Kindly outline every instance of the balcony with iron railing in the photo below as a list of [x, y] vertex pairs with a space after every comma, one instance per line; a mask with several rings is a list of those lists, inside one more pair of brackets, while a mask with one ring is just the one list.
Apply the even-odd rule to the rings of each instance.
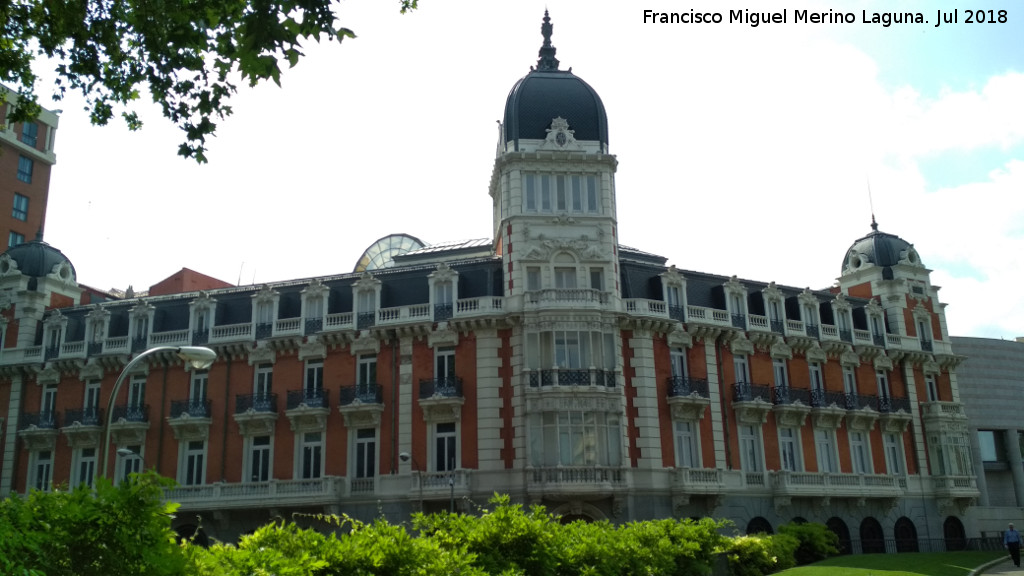
[[18, 425], [18, 430], [21, 431], [32, 429], [39, 429], [56, 430], [59, 426], [59, 420], [58, 413], [53, 410], [45, 410], [38, 412], [28, 412], [20, 414]]
[[277, 410], [277, 393], [265, 393], [263, 394], [254, 394], [236, 395], [236, 401], [235, 414], [254, 413], [275, 413]]
[[677, 375], [667, 377], [667, 402], [670, 408], [674, 420], [694, 421], [699, 419], [704, 415], [706, 407], [710, 405], [710, 398], [708, 382], [706, 379], [693, 378]]
[[750, 402], [759, 400], [771, 404], [771, 390], [769, 386], [747, 382], [737, 382], [733, 384], [734, 402]]
[[561, 308], [584, 309], [596, 309], [608, 304], [609, 296], [607, 292], [588, 288], [550, 288], [528, 291], [524, 295], [524, 302], [527, 309], [546, 309]]
[[319, 387], [313, 387], [307, 388], [306, 387], [296, 390], [289, 390], [286, 394], [286, 410], [295, 410], [301, 407], [314, 408], [329, 408], [329, 390]]
[[112, 423], [149, 423], [149, 405], [127, 404], [114, 406], [112, 417]]
[[615, 388], [617, 381], [616, 372], [609, 370], [556, 368], [548, 370], [524, 370], [524, 376], [530, 388], [563, 387], [567, 386], [580, 387]]
[[208, 418], [212, 415], [211, 400], [203, 398], [201, 399], [171, 400], [169, 418], [174, 419], [183, 417], [192, 418]]
[[365, 404], [383, 404], [383, 387], [376, 383], [362, 383], [354, 385], [343, 387], [339, 390], [339, 406], [346, 406], [358, 403]]
[[64, 419], [65, 425], [69, 426], [76, 422], [83, 426], [101, 426], [104, 424], [103, 415], [103, 409], [96, 407], [89, 407], [80, 409], [71, 409], [65, 410]]
[[463, 396], [462, 387], [462, 379], [457, 377], [444, 377], [430, 380], [420, 380], [419, 393], [419, 397], [421, 400], [433, 398], [460, 398]]

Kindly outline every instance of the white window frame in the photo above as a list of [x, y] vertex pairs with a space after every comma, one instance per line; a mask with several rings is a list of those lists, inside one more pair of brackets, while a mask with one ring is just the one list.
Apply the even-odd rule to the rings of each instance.
[[91, 409], [94, 415], [98, 415], [98, 411], [100, 404], [101, 381], [98, 379], [89, 379], [86, 383], [85, 388], [85, 392], [83, 400], [83, 407], [87, 415]]
[[891, 398], [891, 388], [890, 386], [887, 372], [883, 369], [878, 369], [876, 372], [876, 380], [878, 391], [878, 396], [880, 399], [885, 398]]
[[577, 268], [572, 266], [555, 266], [553, 269], [556, 289], [576, 289], [578, 284], [577, 279]]
[[740, 450], [740, 457], [741, 469], [746, 472], [764, 472], [764, 456], [763, 452], [764, 446], [762, 439], [762, 430], [760, 426], [744, 424], [740, 424], [738, 434]]
[[[430, 426], [431, 437], [430, 448], [428, 456], [431, 466], [431, 470], [435, 472], [449, 472], [457, 469], [461, 466], [459, 450], [459, 441], [460, 429], [459, 422], [441, 422]], [[444, 445], [445, 459], [441, 461], [441, 451], [442, 441]]]
[[784, 358], [773, 358], [773, 371], [776, 387], [784, 387], [788, 388], [789, 382], [787, 364]]
[[52, 491], [53, 481], [53, 468], [54, 456], [52, 450], [40, 450], [30, 452], [30, 457], [29, 470], [30, 476], [28, 484], [30, 489], [34, 489], [46, 492]]
[[189, 394], [190, 402], [193, 403], [205, 401], [207, 397], [209, 375], [206, 370], [197, 371], [192, 372], [190, 383]]
[[[243, 475], [242, 482], [247, 483], [264, 482], [273, 479], [274, 475], [273, 455], [274, 451], [274, 439], [273, 435], [261, 435], [259, 436], [246, 436], [244, 439], [244, 454], [242, 471]], [[266, 471], [266, 478], [258, 478], [253, 473], [253, 469], [256, 464], [258, 459], [265, 463]], [[262, 444], [263, 439], [266, 439], [267, 444]], [[261, 443], [257, 445], [259, 439]]]
[[675, 420], [673, 424], [673, 434], [675, 443], [676, 468], [702, 468], [702, 463], [699, 438], [699, 422], [687, 420]]
[[262, 363], [257, 365], [254, 371], [254, 375], [253, 394], [258, 398], [265, 399], [273, 392], [273, 363]]
[[48, 384], [43, 386], [40, 403], [40, 409], [41, 415], [48, 414], [52, 416], [56, 414], [57, 384]]
[[939, 401], [938, 380], [934, 374], [926, 374], [925, 377], [926, 393], [929, 402], [935, 402]]
[[808, 363], [809, 369], [810, 386], [812, 390], [817, 390], [824, 391], [824, 386], [823, 371], [820, 362], [813, 361]]
[[795, 427], [778, 427], [779, 436], [780, 464], [781, 469], [793, 472], [803, 472], [803, 466], [801, 434], [800, 429]]
[[117, 484], [127, 479], [130, 474], [135, 473], [141, 473], [144, 460], [144, 456], [143, 452], [144, 446], [140, 445], [129, 445], [123, 447], [132, 453], [123, 455], [119, 451], [116, 456], [115, 473], [114, 483]]
[[816, 459], [819, 473], [839, 473], [838, 454], [834, 434], [832, 430], [816, 428], [814, 433], [815, 439], [815, 445]]
[[97, 469], [97, 453], [98, 451], [96, 447], [82, 447], [74, 450], [70, 486], [73, 489], [82, 486], [92, 487], [94, 483]]
[[320, 358], [306, 360], [304, 368], [304, 375], [303, 388], [307, 395], [314, 390], [323, 390], [324, 384], [324, 360]]
[[849, 437], [852, 473], [857, 474], [868, 475], [873, 474], [873, 465], [870, 444], [869, 432], [856, 430], [849, 430]]
[[671, 376], [684, 379], [688, 377], [688, 369], [686, 349], [678, 347], [670, 348], [670, 354]]
[[[296, 448], [294, 461], [295, 465], [294, 474], [294, 479], [314, 479], [323, 477], [325, 468], [325, 440], [323, 431], [306, 431], [295, 435]], [[313, 461], [307, 472], [306, 460], [307, 456], [307, 449]]]
[[[178, 483], [183, 486], [194, 486], [206, 484], [206, 473], [208, 465], [208, 440], [186, 440], [179, 443], [179, 454]], [[197, 465], [190, 476], [189, 469], [196, 460]]]
[[744, 354], [736, 354], [733, 356], [734, 372], [734, 379], [736, 383], [749, 383], [750, 379], [749, 364], [747, 356]]
[[901, 435], [896, 433], [885, 433], [883, 436], [884, 452], [885, 450], [887, 472], [891, 475], [903, 475], [905, 471], [905, 462], [903, 454], [903, 444]]
[[146, 379], [147, 381], [147, 376], [142, 374], [132, 375], [129, 387], [129, 392], [127, 405], [132, 408], [141, 408], [145, 406]]
[[530, 459], [535, 467], [583, 466], [621, 466], [623, 460], [621, 420], [619, 415], [613, 413], [572, 411], [549, 411], [529, 414], [528, 433], [530, 437]]
[[842, 367], [843, 372], [844, 392], [848, 394], [857, 394], [856, 372], [853, 367], [847, 366]]
[[600, 187], [600, 178], [595, 174], [570, 174], [532, 173], [526, 172], [521, 175], [522, 181], [523, 199], [521, 208], [524, 213], [554, 213], [597, 214], [602, 213]]
[[[379, 473], [380, 466], [378, 441], [379, 433], [377, 428], [359, 428], [351, 430], [350, 434], [352, 441], [351, 478], [375, 478]], [[372, 431], [372, 437], [367, 434]]]
[[455, 367], [456, 355], [454, 347], [437, 347], [435, 350], [434, 373], [435, 378], [439, 385], [449, 381], [453, 381], [456, 376], [455, 371]]
[[530, 266], [526, 268], [526, 291], [538, 291], [542, 289], [542, 281], [541, 268], [538, 266]]

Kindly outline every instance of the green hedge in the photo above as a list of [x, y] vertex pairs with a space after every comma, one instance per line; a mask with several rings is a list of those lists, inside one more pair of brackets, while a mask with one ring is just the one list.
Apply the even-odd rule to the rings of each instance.
[[468, 576], [696, 576], [710, 574], [717, 555], [725, 553], [735, 576], [761, 576], [835, 552], [834, 537], [823, 525], [786, 525], [775, 535], [722, 537], [729, 523], [715, 520], [656, 520], [613, 525], [607, 522], [563, 524], [539, 505], [527, 508], [510, 502], [507, 496], [497, 496], [478, 515], [416, 514], [408, 524], [394, 525], [382, 519], [366, 524], [347, 517], [327, 516], [309, 517], [316, 529], [281, 520], [265, 525], [235, 544], [215, 543], [207, 549], [186, 541], [178, 544], [170, 527], [175, 505], [160, 502], [167, 481], [147, 473], [115, 487], [100, 479], [96, 490], [33, 492], [27, 498], [13, 497], [0, 503], [0, 573], [24, 576], [109, 576], [132, 575], [248, 576], [411, 575], [458, 574]]

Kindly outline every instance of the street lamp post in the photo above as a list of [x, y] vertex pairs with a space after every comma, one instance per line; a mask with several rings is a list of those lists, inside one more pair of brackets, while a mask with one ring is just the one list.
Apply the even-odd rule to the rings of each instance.
[[113, 406], [118, 393], [124, 381], [131, 370], [145, 358], [160, 352], [173, 352], [194, 369], [199, 370], [205, 369], [212, 365], [216, 358], [216, 353], [208, 347], [184, 346], [158, 346], [146, 350], [134, 357], [123, 369], [115, 383], [108, 401], [107, 412], [104, 427], [104, 440], [103, 449], [100, 455], [99, 473], [101, 477], [108, 477], [107, 470], [108, 466], [107, 457], [110, 449], [111, 433], [111, 428], [113, 421]]

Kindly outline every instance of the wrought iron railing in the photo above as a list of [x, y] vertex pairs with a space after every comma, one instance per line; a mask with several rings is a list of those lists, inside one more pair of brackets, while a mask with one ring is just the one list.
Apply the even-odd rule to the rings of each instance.
[[933, 352], [933, 342], [930, 340], [921, 340], [920, 343], [922, 351]]
[[751, 401], [758, 399], [762, 400], [766, 402], [771, 402], [770, 386], [750, 383], [748, 382], [738, 382], [734, 384], [734, 401], [740, 402]]
[[872, 340], [875, 346], [882, 347], [884, 348], [886, 345], [886, 339], [884, 335], [880, 334], [872, 334]]
[[791, 404], [794, 402], [799, 401], [804, 404], [810, 404], [810, 390], [798, 388], [792, 388], [788, 385], [774, 386], [772, 398], [773, 403], [777, 405], [784, 404]]
[[839, 335], [841, 340], [848, 343], [853, 343], [853, 334], [851, 330], [847, 329], [839, 329]]
[[270, 338], [273, 334], [273, 328], [274, 324], [270, 322], [262, 322], [256, 324], [255, 329], [255, 336], [256, 340]]
[[530, 387], [563, 386], [582, 386], [615, 387], [617, 382], [615, 371], [590, 369], [553, 369], [551, 370], [533, 370], [527, 371], [527, 378]]
[[434, 304], [434, 314], [433, 321], [438, 322], [447, 321], [453, 317], [454, 308], [452, 303]]
[[344, 406], [352, 404], [357, 400], [362, 403], [383, 404], [383, 388], [379, 384], [373, 383], [366, 384], [358, 384], [351, 386], [341, 388], [339, 392], [339, 405]]
[[209, 399], [190, 399], [186, 400], [175, 400], [171, 401], [170, 410], [170, 418], [178, 418], [186, 415], [192, 418], [207, 418], [212, 415], [211, 402]]
[[746, 329], [746, 315], [733, 313], [731, 317], [732, 326], [738, 328], [742, 329]]
[[667, 378], [669, 397], [682, 397], [696, 395], [705, 398], [709, 398], [708, 380], [704, 379], [693, 378], [681, 376], [671, 376]]
[[814, 324], [807, 323], [805, 326], [805, 331], [807, 336], [815, 338], [820, 338], [820, 331], [818, 325]]
[[909, 414], [910, 412], [910, 403], [908, 398], [879, 397], [878, 402], [878, 411], [884, 413], [893, 413], [903, 411]]
[[329, 397], [328, 390], [321, 388], [303, 388], [303, 389], [287, 391], [286, 406], [286, 410], [292, 410], [304, 405], [309, 408], [329, 408]]
[[64, 420], [66, 426], [72, 423], [77, 422], [84, 426], [98, 426], [103, 424], [103, 409], [96, 407], [90, 407], [81, 409], [70, 409], [65, 411]]
[[209, 330], [193, 330], [191, 341], [193, 346], [202, 345], [209, 343]]
[[772, 332], [779, 334], [785, 334], [785, 323], [781, 320], [776, 320], [772, 319], [774, 320], [770, 320], [770, 328]]
[[115, 406], [112, 416], [112, 421], [116, 423], [121, 421], [130, 422], [149, 422], [149, 405], [128, 404]]
[[421, 400], [434, 397], [458, 398], [463, 396], [461, 378], [455, 377], [447, 377], [430, 380], [420, 380], [419, 396]]
[[57, 429], [59, 424], [58, 414], [52, 410], [47, 410], [34, 413], [22, 413], [19, 420], [19, 430], [23, 430], [33, 426], [42, 429]]
[[307, 335], [314, 334], [323, 330], [323, 318], [306, 318], [304, 322], [304, 334]]
[[686, 309], [684, 306], [674, 305], [669, 305], [668, 307], [669, 317], [674, 320], [685, 322], [686, 318]]
[[365, 329], [374, 326], [376, 322], [376, 314], [375, 310], [370, 312], [364, 312], [357, 314], [357, 329]]
[[273, 413], [277, 411], [277, 393], [236, 395], [236, 414], [246, 413], [250, 410], [259, 413]]

